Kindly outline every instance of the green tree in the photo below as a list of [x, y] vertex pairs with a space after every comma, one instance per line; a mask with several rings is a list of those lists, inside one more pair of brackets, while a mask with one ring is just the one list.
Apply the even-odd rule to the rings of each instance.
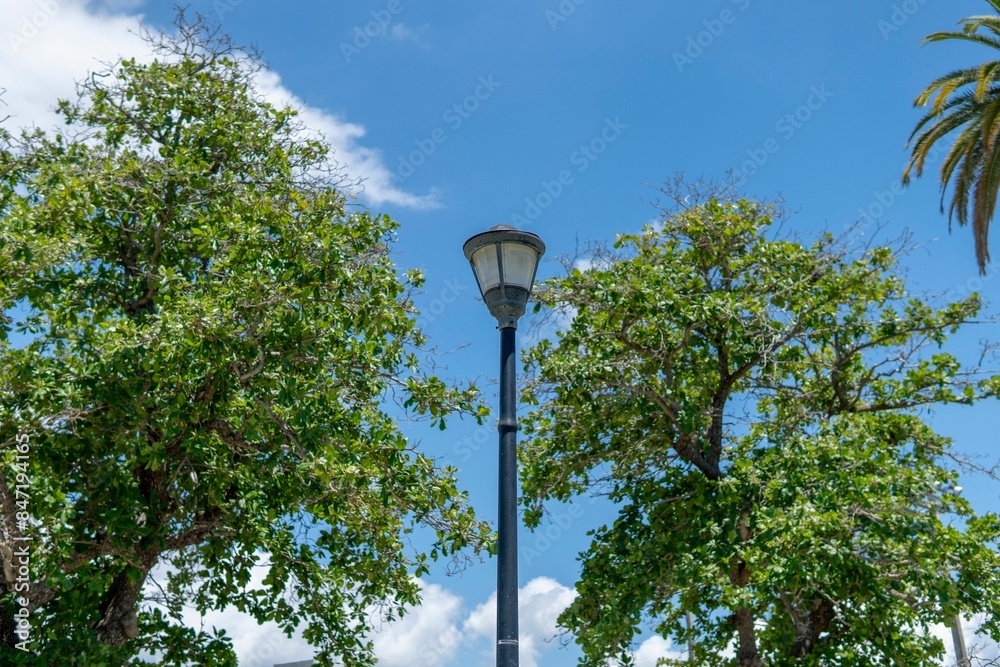
[[[606, 494], [619, 508], [614, 524], [599, 527], [582, 559], [578, 596], [560, 619], [584, 650], [583, 664], [596, 667], [613, 658], [624, 659], [643, 624], [684, 645], [686, 612], [694, 614], [697, 665], [935, 666], [945, 647], [927, 629], [957, 613], [988, 613], [987, 629], [998, 639], [1000, 603], [1000, 521], [995, 515], [979, 516], [949, 485], [957, 479], [948, 439], [935, 433], [920, 417], [921, 406], [973, 402], [999, 393], [1000, 381], [961, 368], [954, 357], [935, 348], [980, 310], [976, 296], [938, 309], [908, 294], [893, 270], [895, 253], [884, 247], [851, 253], [829, 235], [810, 245], [770, 238], [774, 209], [767, 204], [718, 193], [699, 198], [683, 194], [658, 226], [619, 239], [540, 288], [536, 299], [549, 313], [572, 318], [555, 340], [545, 339], [526, 354], [529, 375], [522, 476], [528, 525], [538, 526], [547, 500], [565, 501], [586, 492]], [[957, 519], [947, 525], [937, 513]]]
[[[1000, 61], [992, 60], [978, 66], [953, 71], [935, 80], [922, 91], [915, 100], [915, 106], [930, 107], [929, 112], [919, 121], [910, 137], [908, 146], [912, 146], [912, 154], [903, 176], [903, 183], [909, 183], [911, 173], [921, 176], [928, 154], [936, 143], [959, 131], [941, 166], [941, 212], [945, 212], [945, 201], [949, 183], [953, 185], [951, 202], [948, 208], [949, 221], [956, 219], [962, 226], [971, 221], [979, 270], [984, 274], [989, 260], [988, 231], [995, 212], [1000, 184], [1000, 143], [997, 139], [1000, 108]], [[961, 21], [962, 31], [937, 32], [925, 37], [925, 43], [955, 40], [977, 43], [1000, 51], [1000, 15], [966, 17]], [[996, 11], [1000, 12], [1000, 0], [986, 0]]]
[[[78, 101], [58, 104], [67, 125], [61, 133], [5, 134], [0, 159], [0, 287], [4, 317], [0, 349], [0, 548], [5, 573], [2, 590], [3, 664], [102, 666], [140, 663], [139, 649], [153, 652], [162, 665], [235, 665], [225, 629], [201, 631], [180, 624], [182, 605], [204, 611], [231, 606], [291, 632], [298, 626], [317, 649], [319, 665], [373, 663], [369, 632], [379, 616], [396, 617], [420, 596], [413, 577], [426, 571], [431, 559], [479, 554], [489, 533], [474, 517], [450, 469], [440, 470], [405, 439], [391, 415], [402, 410], [440, 422], [457, 410], [482, 418], [474, 387], [454, 388], [420, 370], [421, 335], [409, 294], [422, 281], [418, 271], [401, 276], [388, 255], [396, 222], [347, 207], [342, 178], [326, 145], [301, 127], [294, 110], [268, 105], [252, 85], [261, 62], [207, 25], [180, 15], [176, 38], [149, 34], [156, 56], [150, 63], [125, 59], [83, 81]], [[14, 616], [23, 606], [30, 611], [29, 654], [15, 649]], [[21, 544], [29, 544], [30, 574], [21, 586]], [[270, 567], [262, 586], [249, 586], [253, 569], [263, 563]], [[430, 530], [420, 549], [409, 546], [413, 530]], [[150, 588], [154, 567], [167, 583]]]

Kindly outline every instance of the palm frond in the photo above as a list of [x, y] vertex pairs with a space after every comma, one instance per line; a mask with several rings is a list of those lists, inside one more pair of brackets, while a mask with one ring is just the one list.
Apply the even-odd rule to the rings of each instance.
[[976, 88], [976, 97], [981, 101], [984, 99], [998, 72], [1000, 72], [1000, 62], [996, 61], [990, 61], [982, 65], [979, 69], [978, 82]]
[[976, 82], [982, 67], [972, 67], [951, 72], [934, 80], [923, 89], [918, 95], [914, 103], [915, 106], [924, 106], [937, 89], [946, 84], [950, 84], [954, 81], [958, 81], [956, 88], [969, 83]]
[[1000, 17], [991, 15], [986, 15], [982, 16], [970, 16], [962, 20], [963, 28], [964, 32], [973, 32], [982, 27], [984, 27], [994, 33], [1000, 35]]
[[942, 186], [940, 206], [942, 214], [944, 211], [945, 185], [949, 182], [957, 166], [961, 161], [964, 155], [964, 151], [960, 145], [955, 142], [949, 150], [942, 163], [940, 174], [940, 181], [943, 185]]
[[990, 119], [987, 136], [987, 127], [983, 127], [984, 145], [983, 163], [977, 180], [976, 197], [972, 225], [978, 267], [981, 274], [985, 274], [986, 266], [990, 259], [988, 247], [988, 233], [991, 220], [995, 213], [1000, 185], [1000, 142], [995, 121], [1000, 112], [1000, 105], [993, 105], [989, 111]]
[[976, 128], [968, 128], [960, 134], [960, 135], [953, 144], [942, 164], [940, 178], [942, 189], [942, 195], [941, 208], [943, 213], [945, 192], [947, 185], [952, 179], [955, 169], [959, 167], [967, 155], [970, 142], [974, 142], [975, 136], [977, 133]]
[[937, 80], [924, 89], [917, 97], [914, 102], [915, 106], [925, 106], [933, 95], [935, 97], [932, 107], [935, 111], [940, 111], [945, 99], [955, 91], [966, 85], [977, 82], [981, 68], [970, 68], [970, 69], [953, 72]]
[[968, 108], [963, 110], [959, 110], [947, 116], [940, 118], [938, 122], [921, 134], [913, 144], [911, 160], [903, 176], [904, 183], [908, 183], [910, 169], [914, 168], [917, 176], [922, 175], [923, 165], [930, 150], [938, 141], [963, 125], [973, 120], [978, 113], [978, 109]]
[[[979, 133], [977, 128], [971, 127], [962, 133], [971, 135], [963, 142], [963, 156], [958, 174], [953, 183], [954, 194], [948, 213], [949, 225], [954, 218], [961, 225], [967, 224], [970, 198], [980, 166], [979, 156], [981, 152], [980, 144], [976, 139]], [[942, 182], [942, 203], [948, 183]]]
[[982, 44], [998, 50], [1000, 50], [1000, 40], [976, 33], [968, 33], [962, 32], [949, 31], [934, 33], [923, 38], [922, 42], [926, 44], [936, 42], [954, 39]]
[[964, 107], [971, 111], [981, 108], [985, 102], [981, 102], [976, 99], [974, 92], [970, 91], [955, 97], [942, 106], [940, 110], [933, 110], [920, 119], [910, 136], [908, 143], [932, 120], [950, 117], [950, 113], [959, 113], [954, 107]]
[[994, 143], [997, 135], [997, 126], [996, 122], [1000, 111], [1000, 100], [999, 100], [985, 106], [982, 110], [980, 119], [978, 123], [980, 127], [980, 140], [988, 151]]
[[[908, 183], [912, 173], [921, 176], [932, 147], [957, 132], [940, 168], [940, 209], [945, 214], [946, 202], [949, 230], [955, 220], [960, 226], [972, 222], [978, 268], [983, 272], [990, 258], [988, 250], [988, 230], [1000, 196], [1000, 60], [990, 60], [976, 67], [956, 70], [934, 80], [916, 95], [915, 106], [928, 107], [928, 111], [917, 123], [906, 143], [912, 152], [903, 173], [903, 182]], [[1000, 0], [987, 0], [998, 14], [969, 16], [960, 21], [960, 30], [936, 32], [924, 38], [923, 43], [957, 40], [984, 45], [1000, 51]]]

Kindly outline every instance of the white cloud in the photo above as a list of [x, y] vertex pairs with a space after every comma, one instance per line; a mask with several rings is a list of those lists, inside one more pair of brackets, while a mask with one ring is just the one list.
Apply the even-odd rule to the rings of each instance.
[[[426, 585], [417, 579], [421, 592], [422, 605], [407, 608], [405, 615], [400, 619], [377, 628], [372, 637], [375, 652], [381, 665], [388, 667], [437, 667], [454, 659], [463, 638], [457, 624], [462, 611], [462, 599], [437, 584]], [[222, 610], [214, 610], [202, 615], [192, 608], [184, 610], [182, 617], [184, 625], [209, 631], [213, 628], [224, 629], [231, 639], [240, 667], [270, 667], [274, 664], [310, 659], [316, 651], [303, 637], [301, 625], [290, 638], [273, 622], [259, 624], [252, 616], [230, 607]], [[157, 582], [164, 586], [170, 566], [160, 565], [151, 572], [146, 588], [146, 595], [155, 596], [158, 591]], [[265, 565], [258, 565], [253, 570], [246, 590], [263, 590], [265, 577], [270, 569]], [[154, 657], [146, 653], [140, 657], [148, 659]]]
[[[379, 664], [388, 667], [470, 667], [464, 653], [479, 654], [482, 667], [491, 667], [495, 661], [496, 593], [466, 614], [463, 598], [439, 585], [415, 580], [421, 591], [422, 605], [408, 608], [402, 618], [377, 628], [371, 637]], [[248, 614], [230, 608], [201, 615], [190, 609], [184, 611], [183, 622], [191, 628], [224, 629], [231, 639], [241, 667], [270, 667], [275, 664], [309, 659], [316, 652], [302, 637], [301, 627], [289, 638], [273, 623], [259, 624]], [[550, 578], [538, 576], [519, 590], [520, 663], [524, 667], [540, 667], [542, 654], [560, 646], [562, 633], [556, 619], [577, 596], [576, 591]], [[963, 620], [966, 643], [974, 664], [993, 664], [1000, 659], [1000, 646], [979, 632], [986, 616], [982, 614]], [[635, 667], [656, 667], [660, 659], [686, 660], [686, 646], [674, 646], [670, 640], [655, 635], [647, 638], [632, 652]], [[943, 641], [948, 649], [942, 667], [955, 667], [951, 629], [943, 624], [930, 627], [931, 633]], [[159, 590], [155, 582], [164, 585], [170, 565], [158, 565], [151, 574], [144, 591], [148, 597], [155, 597]], [[261, 563], [252, 572], [247, 590], [261, 589], [269, 568]], [[720, 657], [729, 661], [736, 656], [736, 638]], [[148, 660], [154, 656], [144, 653], [140, 657]], [[262, 553], [257, 563], [267, 562]]]
[[2, 114], [11, 116], [7, 127], [35, 125], [47, 129], [61, 123], [53, 110], [57, 99], [75, 97], [75, 82], [100, 65], [102, 61], [114, 61], [120, 54], [137, 52], [143, 48], [138, 38], [128, 32], [137, 26], [138, 16], [93, 12], [87, 3], [80, 0], [8, 0], [4, 5], [5, 24], [11, 28], [2, 37], [0, 44], [0, 84], [6, 91], [1, 98], [5, 104]]
[[[558, 646], [557, 637], [562, 633], [557, 624], [557, 617], [576, 597], [575, 591], [550, 578], [539, 577], [526, 584], [519, 592], [519, 620], [520, 664], [524, 667], [538, 667], [541, 652]], [[465, 621], [464, 630], [471, 635], [494, 639], [496, 624], [496, 592], [487, 601], [475, 608]], [[493, 641], [484, 653], [492, 660], [494, 653]]]
[[586, 255], [579, 257], [573, 261], [572, 267], [582, 272], [586, 272], [593, 269], [597, 271], [606, 271], [610, 269], [614, 266], [614, 259], [610, 256], [602, 253], [598, 256], [590, 255]]
[[[192, 607], [183, 610], [182, 621], [186, 626], [211, 632], [212, 628], [225, 630], [232, 642], [240, 667], [270, 667], [274, 664], [308, 659], [316, 652], [302, 636], [301, 628], [296, 631], [291, 638], [287, 637], [277, 624], [272, 622], [260, 624], [251, 616], [231, 608], [210, 611], [203, 616]], [[167, 575], [174, 568], [167, 564], [160, 564], [151, 572], [145, 587], [145, 596], [156, 596], [161, 585], [165, 587]], [[252, 570], [247, 590], [260, 590], [264, 588], [263, 582], [268, 572], [267, 565], [259, 565]], [[144, 651], [139, 657], [149, 660], [155, 657]]]
[[635, 667], [655, 667], [661, 658], [670, 658], [676, 660], [685, 659], [686, 653], [673, 648], [672, 644], [669, 640], [659, 636], [654, 636], [645, 640], [634, 652]]
[[390, 35], [395, 41], [404, 42], [411, 42], [426, 50], [431, 46], [423, 40], [422, 36], [428, 31], [430, 26], [425, 24], [417, 28], [411, 27], [403, 23], [397, 23], [390, 29]]
[[400, 23], [393, 26], [391, 30], [391, 34], [393, 38], [399, 41], [404, 41], [407, 39], [412, 38], [415, 34], [412, 30], [404, 24]]
[[425, 195], [417, 195], [401, 190], [394, 185], [395, 175], [385, 164], [380, 151], [358, 144], [366, 132], [364, 127], [326, 111], [308, 105], [283, 85], [279, 75], [273, 72], [264, 72], [259, 75], [258, 84], [262, 93], [275, 105], [287, 105], [300, 110], [300, 118], [307, 127], [321, 133], [329, 144], [334, 147], [336, 160], [344, 166], [351, 175], [364, 178], [363, 198], [373, 205], [388, 204], [419, 209], [435, 209], [441, 206], [438, 193], [434, 191]]
[[574, 306], [562, 306], [547, 312], [541, 317], [534, 320], [523, 335], [518, 339], [518, 343], [522, 350], [532, 347], [543, 340], [548, 340], [556, 344], [558, 332], [565, 332], [569, 330], [578, 314], [578, 309]]
[[[194, 627], [225, 629], [233, 644], [240, 667], [269, 667], [273, 664], [310, 659], [316, 652], [303, 637], [300, 627], [290, 638], [285, 635], [276, 623], [270, 622], [259, 625], [253, 617], [231, 609], [208, 612], [203, 619], [193, 612], [184, 615], [185, 624]], [[255, 588], [261, 588], [261, 581], [254, 581]]]
[[[388, 667], [436, 667], [462, 664], [462, 653], [469, 652], [481, 656], [477, 664], [487, 667], [494, 664], [496, 617], [496, 593], [467, 613], [461, 597], [437, 584], [427, 584], [418, 580], [423, 604], [408, 609], [401, 619], [378, 628], [372, 637], [379, 664]], [[192, 610], [185, 611], [183, 621], [189, 627], [225, 629], [231, 638], [241, 667], [270, 667], [274, 664], [308, 659], [316, 652], [302, 637], [301, 628], [290, 639], [273, 623], [259, 624], [250, 616], [230, 608], [201, 616]], [[523, 667], [539, 667], [543, 654], [560, 646], [562, 632], [557, 623], [558, 616], [577, 597], [575, 591], [550, 578], [540, 577], [529, 581], [519, 592], [520, 661]], [[686, 649], [660, 636], [650, 636], [633, 651], [635, 667], [655, 667], [661, 658], [686, 659]], [[1000, 646], [977, 633], [985, 617], [980, 616], [963, 621], [969, 652], [985, 663], [1000, 658]], [[930, 630], [946, 644], [948, 652], [942, 666], [951, 667], [955, 664], [950, 629], [940, 624]], [[248, 589], [261, 589], [268, 568], [261, 566], [254, 569]], [[160, 566], [151, 575], [161, 581], [165, 578], [167, 567]], [[736, 651], [731, 647], [723, 656], [731, 659]], [[156, 593], [155, 585], [147, 584], [148, 594]]]
[[102, 10], [113, 12], [125, 12], [135, 10], [145, 4], [146, 0], [92, 0], [91, 4]]
[[[380, 665], [387, 667], [436, 667], [455, 664], [460, 651], [464, 649], [481, 654], [483, 667], [493, 664], [496, 621], [496, 594], [466, 613], [462, 598], [440, 586], [415, 580], [421, 591], [421, 605], [408, 608], [402, 618], [377, 628], [372, 637], [375, 652]], [[182, 621], [188, 627], [206, 629], [224, 629], [231, 639], [241, 667], [270, 667], [274, 664], [309, 659], [316, 651], [303, 639], [301, 627], [289, 638], [273, 623], [258, 624], [253, 617], [232, 608], [209, 612], [202, 616], [192, 608], [184, 611]], [[561, 633], [556, 618], [576, 597], [576, 592], [552, 579], [543, 577], [532, 580], [519, 590], [520, 654], [522, 667], [538, 667], [541, 654], [559, 645], [557, 638]], [[162, 565], [154, 569], [146, 586], [146, 594], [154, 597], [158, 591], [156, 580], [163, 586], [170, 566]], [[260, 564], [253, 571], [246, 590], [262, 589], [269, 567]], [[153, 659], [149, 653], [143, 653], [142, 659]], [[652, 662], [637, 667], [655, 667]], [[640, 648], [642, 656], [650, 651]]]
[[414, 609], [410, 609], [403, 618], [382, 628], [374, 640], [375, 652], [379, 659], [379, 664], [388, 667], [437, 667], [453, 659], [463, 638], [456, 624], [463, 604], [460, 598], [436, 584], [425, 585], [419, 581], [422, 589], [422, 604]]
[[[962, 617], [962, 625], [966, 643], [966, 648], [973, 660], [973, 664], [994, 664], [1000, 657], [1000, 647], [986, 635], [978, 634], [987, 616], [981, 614], [972, 618]], [[946, 647], [946, 655], [942, 664], [948, 667], [952, 667], [956, 664], [953, 637], [951, 627], [940, 624], [931, 627], [932, 634], [941, 640]]]
[[643, 228], [648, 227], [652, 228], [656, 232], [662, 232], [664, 228], [664, 222], [662, 216], [657, 216], [647, 220], [643, 225]]
[[[60, 125], [60, 120], [53, 110], [56, 99], [75, 98], [75, 82], [102, 65], [123, 56], [141, 56], [149, 50], [135, 33], [142, 15], [134, 12], [142, 3], [138, 0], [6, 0], [3, 6], [5, 33], [0, 33], [0, 89], [4, 89], [0, 117], [11, 116], [5, 124], [8, 129], [33, 125], [47, 129]], [[300, 109], [300, 117], [307, 126], [322, 133], [334, 150], [336, 159], [352, 178], [365, 180], [360, 198], [371, 206], [390, 205], [421, 209], [439, 208], [441, 204], [436, 190], [422, 196], [408, 192], [395, 185], [396, 176], [385, 163], [379, 150], [360, 144], [366, 133], [364, 126], [327, 111], [310, 106], [282, 85], [279, 74], [269, 72], [261, 76], [259, 83], [262, 93], [275, 102], [283, 101]]]

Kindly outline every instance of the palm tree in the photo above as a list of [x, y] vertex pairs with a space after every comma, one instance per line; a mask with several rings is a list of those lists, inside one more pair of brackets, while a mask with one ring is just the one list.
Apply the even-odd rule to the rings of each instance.
[[[938, 78], [920, 92], [914, 104], [919, 107], [930, 106], [929, 113], [918, 122], [907, 144], [912, 147], [912, 154], [903, 175], [904, 184], [909, 182], [911, 171], [920, 177], [929, 152], [936, 143], [956, 130], [960, 130], [941, 167], [941, 211], [944, 212], [948, 184], [953, 181], [953, 193], [948, 212], [950, 224], [955, 219], [963, 226], [971, 220], [979, 271], [984, 274], [990, 258], [988, 247], [988, 230], [996, 208], [1000, 179], [1000, 60], [993, 60], [976, 67], [957, 70]], [[957, 40], [981, 44], [1000, 51], [1000, 0], [986, 0], [999, 15], [966, 17], [960, 21], [961, 31], [938, 32], [924, 38], [924, 43]]]

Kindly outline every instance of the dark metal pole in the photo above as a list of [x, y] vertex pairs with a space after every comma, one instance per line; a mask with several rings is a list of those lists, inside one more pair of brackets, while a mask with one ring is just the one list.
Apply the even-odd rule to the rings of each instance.
[[499, 437], [499, 529], [497, 587], [497, 640], [496, 667], [517, 667], [519, 663], [518, 622], [517, 520], [516, 407], [516, 326], [506, 326], [500, 329], [500, 402]]

